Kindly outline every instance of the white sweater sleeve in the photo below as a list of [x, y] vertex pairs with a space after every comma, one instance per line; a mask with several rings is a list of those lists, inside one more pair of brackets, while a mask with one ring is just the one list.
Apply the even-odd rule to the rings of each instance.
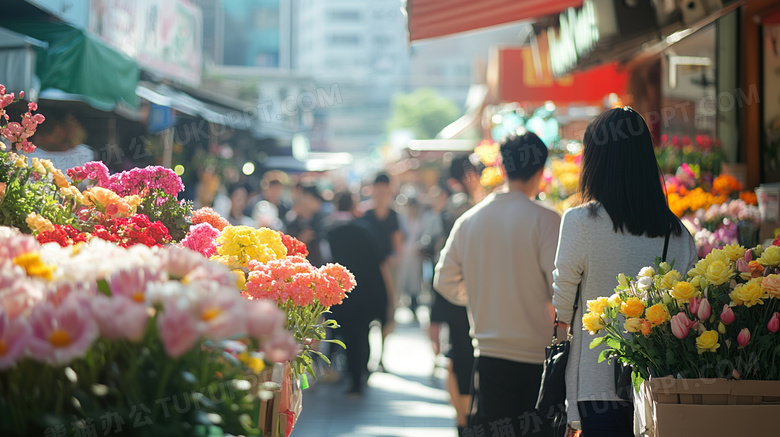
[[435, 268], [434, 287], [440, 294], [453, 304], [461, 306], [466, 306], [468, 301], [466, 288], [463, 279], [461, 251], [462, 247], [463, 232], [461, 230], [462, 220], [457, 220], [453, 227], [447, 240], [441, 252], [439, 260]]
[[585, 267], [587, 248], [584, 231], [577, 215], [583, 213], [583, 209], [567, 210], [562, 218], [553, 278], [553, 304], [557, 311], [560, 320], [568, 324], [571, 320], [577, 288], [581, 281]]

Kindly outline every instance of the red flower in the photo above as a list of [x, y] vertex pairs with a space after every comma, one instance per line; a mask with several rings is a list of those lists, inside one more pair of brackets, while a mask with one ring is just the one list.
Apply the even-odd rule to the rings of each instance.
[[297, 256], [306, 257], [309, 253], [305, 244], [299, 240], [293, 237], [283, 233], [279, 232], [283, 243], [287, 250], [287, 257]]
[[65, 226], [54, 224], [54, 230], [45, 231], [38, 234], [37, 239], [41, 244], [52, 242], [56, 242], [62, 246], [68, 246], [80, 242], [86, 242], [87, 238], [85, 234], [77, 230], [70, 225], [65, 225]]

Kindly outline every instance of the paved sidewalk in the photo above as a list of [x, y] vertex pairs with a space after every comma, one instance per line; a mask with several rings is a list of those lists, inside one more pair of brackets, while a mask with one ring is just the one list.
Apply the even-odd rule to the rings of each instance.
[[[399, 323], [395, 330], [387, 339], [384, 362], [387, 373], [375, 372], [370, 376], [367, 389], [361, 398], [345, 396], [346, 382], [328, 383], [320, 380], [304, 392], [303, 411], [291, 437], [456, 437], [454, 409], [449, 405], [449, 396], [444, 388], [446, 372], [437, 369], [434, 378], [433, 355], [428, 338], [419, 325], [410, 321], [410, 312], [399, 313], [397, 320], [409, 323]], [[373, 332], [372, 345], [377, 343], [378, 332]], [[378, 358], [372, 354], [372, 362]]]

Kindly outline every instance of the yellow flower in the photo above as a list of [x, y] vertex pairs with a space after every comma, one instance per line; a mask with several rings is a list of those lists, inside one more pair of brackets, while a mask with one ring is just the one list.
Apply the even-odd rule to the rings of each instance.
[[620, 297], [617, 293], [612, 295], [612, 296], [608, 298], [608, 305], [613, 308], [620, 308], [622, 301], [621, 297]]
[[239, 354], [238, 359], [256, 374], [258, 374], [265, 369], [265, 362], [261, 359], [255, 356], [251, 355], [245, 350]]
[[14, 160], [14, 165], [19, 168], [23, 168], [27, 167], [28, 163], [27, 158], [25, 155], [18, 155]]
[[656, 274], [655, 270], [651, 267], [648, 266], [641, 269], [638, 274], [638, 277], [652, 277]]
[[757, 261], [762, 265], [767, 266], [775, 266], [780, 264], [780, 246], [770, 246], [765, 249], [763, 253]]
[[246, 226], [226, 226], [221, 234], [216, 241], [219, 245], [217, 249], [218, 255], [222, 256], [235, 257], [240, 267], [245, 267], [250, 260], [265, 263], [271, 260], [283, 258], [286, 256], [286, 249], [282, 241], [280, 236], [277, 232], [267, 228], [256, 229]]
[[621, 273], [619, 273], [617, 278], [619, 286], [620, 287], [617, 288], [624, 289], [628, 288], [629, 282], [628, 284], [628, 279], [625, 274]]
[[669, 320], [670, 316], [668, 310], [665, 305], [661, 304], [655, 304], [647, 309], [646, 315], [646, 319], [650, 322], [655, 326], [659, 326]]
[[713, 330], [707, 330], [700, 335], [696, 340], [696, 344], [699, 354], [707, 351], [711, 352], [715, 352], [719, 348], [718, 337], [718, 332]]
[[671, 289], [680, 281], [681, 277], [679, 272], [675, 270], [672, 270], [667, 273], [660, 279], [659, 283], [661, 287], [667, 289]]
[[639, 332], [641, 331], [642, 323], [642, 319], [636, 318], [628, 318], [625, 323], [624, 326], [626, 330], [626, 332], [635, 333]]
[[757, 304], [763, 305], [763, 298], [765, 298], [765, 291], [762, 286], [762, 276], [751, 280], [746, 283], [737, 285], [731, 292], [729, 296], [734, 304], [739, 305], [743, 305], [747, 307], [751, 307]]
[[621, 304], [620, 312], [624, 314], [627, 318], [636, 317], [641, 317], [644, 312], [645, 308], [644, 304], [639, 298], [635, 297], [631, 297]]
[[27, 275], [33, 277], [38, 277], [51, 281], [53, 273], [57, 266], [48, 265], [43, 262], [40, 256], [40, 252], [35, 251], [33, 252], [26, 252], [14, 258], [12, 262], [25, 270]]
[[731, 269], [728, 264], [720, 260], [715, 260], [708, 265], [705, 277], [708, 281], [714, 285], [720, 285], [730, 281], [733, 275], [733, 271]]
[[582, 319], [583, 325], [583, 329], [588, 330], [592, 334], [596, 334], [599, 330], [604, 329], [605, 325], [601, 319], [600, 315], [592, 312], [589, 312], [584, 315]]
[[671, 266], [670, 264], [666, 262], [661, 262], [663, 263], [659, 264], [659, 274], [664, 274], [670, 271], [671, 270]]
[[60, 195], [64, 197], [73, 199], [76, 203], [80, 204], [85, 204], [85, 200], [80, 190], [76, 187], [72, 186], [67, 186], [69, 187], [64, 187], [59, 190]]
[[588, 300], [587, 305], [588, 311], [593, 312], [594, 314], [603, 315], [604, 309], [608, 307], [609, 303], [608, 298], [604, 297], [600, 297], [595, 300]]
[[705, 257], [705, 259], [700, 260], [696, 263], [694, 267], [687, 272], [687, 276], [690, 277], [704, 276], [706, 274], [707, 266], [709, 265], [709, 261]]
[[775, 274], [771, 274], [764, 278], [761, 285], [770, 298], [780, 298], [780, 275]]
[[743, 257], [745, 253], [745, 249], [743, 246], [736, 244], [731, 244], [722, 248], [722, 250], [727, 257], [728, 257], [730, 261], [735, 261]]
[[501, 169], [498, 167], [486, 167], [482, 172], [480, 178], [480, 184], [484, 187], [495, 187], [503, 183], [503, 175]]
[[719, 321], [718, 327], [717, 329], [720, 334], [725, 335], [726, 333], [726, 327], [724, 323], [720, 322]]
[[709, 265], [716, 261], [721, 261], [725, 264], [728, 264], [730, 260], [726, 252], [722, 249], [716, 249], [709, 253], [705, 258]]
[[698, 291], [691, 283], [683, 281], [679, 281], [674, 287], [670, 293], [673, 298], [679, 301], [688, 301], [692, 298], [698, 295]]
[[246, 277], [244, 271], [239, 269], [237, 269], [232, 271], [236, 276], [236, 285], [239, 290], [245, 290], [246, 284]]
[[45, 167], [43, 165], [38, 158], [34, 157], [33, 157], [31, 161], [31, 166], [35, 172], [42, 176], [46, 175], [47, 172]]
[[33, 212], [26, 217], [25, 221], [29, 228], [36, 234], [41, 232], [54, 230], [54, 227], [51, 221], [42, 216], [37, 214], [38, 213]]

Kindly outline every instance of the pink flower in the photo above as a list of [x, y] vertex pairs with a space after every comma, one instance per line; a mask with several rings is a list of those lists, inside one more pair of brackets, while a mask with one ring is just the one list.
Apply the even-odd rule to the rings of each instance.
[[33, 235], [23, 234], [13, 234], [5, 238], [0, 238], [0, 262], [4, 260], [10, 260], [22, 254], [30, 252], [39, 251], [41, 246]]
[[191, 227], [189, 233], [181, 242], [182, 246], [197, 252], [206, 257], [210, 257], [216, 253], [217, 249], [215, 241], [220, 234], [220, 231], [208, 223], [199, 223]]
[[671, 318], [671, 329], [673, 334], [679, 339], [685, 338], [688, 334], [689, 330], [696, 322], [689, 319], [685, 313], [681, 312]]
[[691, 314], [695, 316], [698, 314], [698, 310], [702, 299], [701, 297], [692, 297], [690, 301], [689, 307]]
[[53, 364], [66, 364], [75, 359], [83, 357], [94, 341], [98, 338], [99, 330], [86, 301], [78, 296], [73, 296], [66, 299], [60, 307], [56, 308], [49, 302], [44, 302], [33, 309], [30, 319], [30, 324], [32, 328], [32, 335], [29, 342], [29, 349], [31, 354], [36, 360]]
[[108, 188], [109, 176], [108, 168], [102, 162], [96, 161], [86, 162], [83, 166], [78, 166], [68, 170], [67, 171], [68, 176], [76, 183], [86, 180], [95, 181], [96, 185], [104, 188]]
[[745, 251], [744, 259], [748, 262], [752, 261], [753, 256], [752, 251], [752, 249], [749, 249]]
[[711, 313], [711, 307], [707, 298], [706, 297], [701, 300], [701, 302], [696, 313], [700, 321], [706, 321], [710, 317]]
[[[748, 262], [743, 258], [741, 258], [736, 261], [736, 267], [739, 272], [746, 273], [750, 273], [750, 268], [749, 270]], [[750, 253], [749, 249], [746, 253]]]
[[735, 320], [735, 315], [733, 311], [729, 306], [728, 304], [724, 304], [722, 311], [720, 315], [720, 319], [724, 324], [728, 325], [734, 322]]
[[28, 343], [31, 330], [29, 325], [22, 318], [10, 319], [7, 313], [0, 306], [0, 370], [14, 366], [25, 350], [25, 345]]
[[270, 300], [251, 300], [247, 302], [246, 315], [247, 326], [246, 330], [250, 336], [256, 339], [262, 339], [272, 336], [276, 331], [284, 328], [285, 314]]
[[276, 362], [284, 362], [292, 360], [299, 353], [301, 346], [289, 332], [285, 330], [277, 330], [270, 339], [262, 344], [261, 350], [269, 361]]
[[92, 313], [98, 325], [102, 337], [108, 339], [127, 339], [135, 342], [140, 341], [143, 336], [149, 316], [146, 305], [137, 303], [127, 296], [119, 295], [110, 298], [102, 294], [95, 297], [91, 302]]
[[130, 267], [115, 271], [106, 280], [113, 296], [124, 296], [137, 303], [141, 303], [145, 302], [145, 293], [146, 287], [149, 282], [159, 282], [163, 280], [162, 273], [150, 266], [142, 267]]
[[743, 328], [739, 333], [737, 339], [739, 346], [744, 347], [750, 342], [751, 335], [749, 329], [747, 328]]
[[776, 312], [774, 312], [767, 325], [767, 329], [772, 333], [777, 333], [780, 328], [780, 313]]
[[158, 317], [157, 321], [159, 334], [165, 350], [167, 354], [173, 358], [178, 358], [186, 352], [193, 348], [199, 338], [196, 319], [193, 316], [186, 302], [180, 301], [169, 302], [165, 307], [164, 311]]
[[206, 293], [194, 304], [193, 312], [198, 322], [198, 331], [205, 337], [216, 341], [229, 339], [240, 334], [245, 334], [247, 329], [245, 309], [245, 302], [238, 293], [219, 290], [218, 291]]

